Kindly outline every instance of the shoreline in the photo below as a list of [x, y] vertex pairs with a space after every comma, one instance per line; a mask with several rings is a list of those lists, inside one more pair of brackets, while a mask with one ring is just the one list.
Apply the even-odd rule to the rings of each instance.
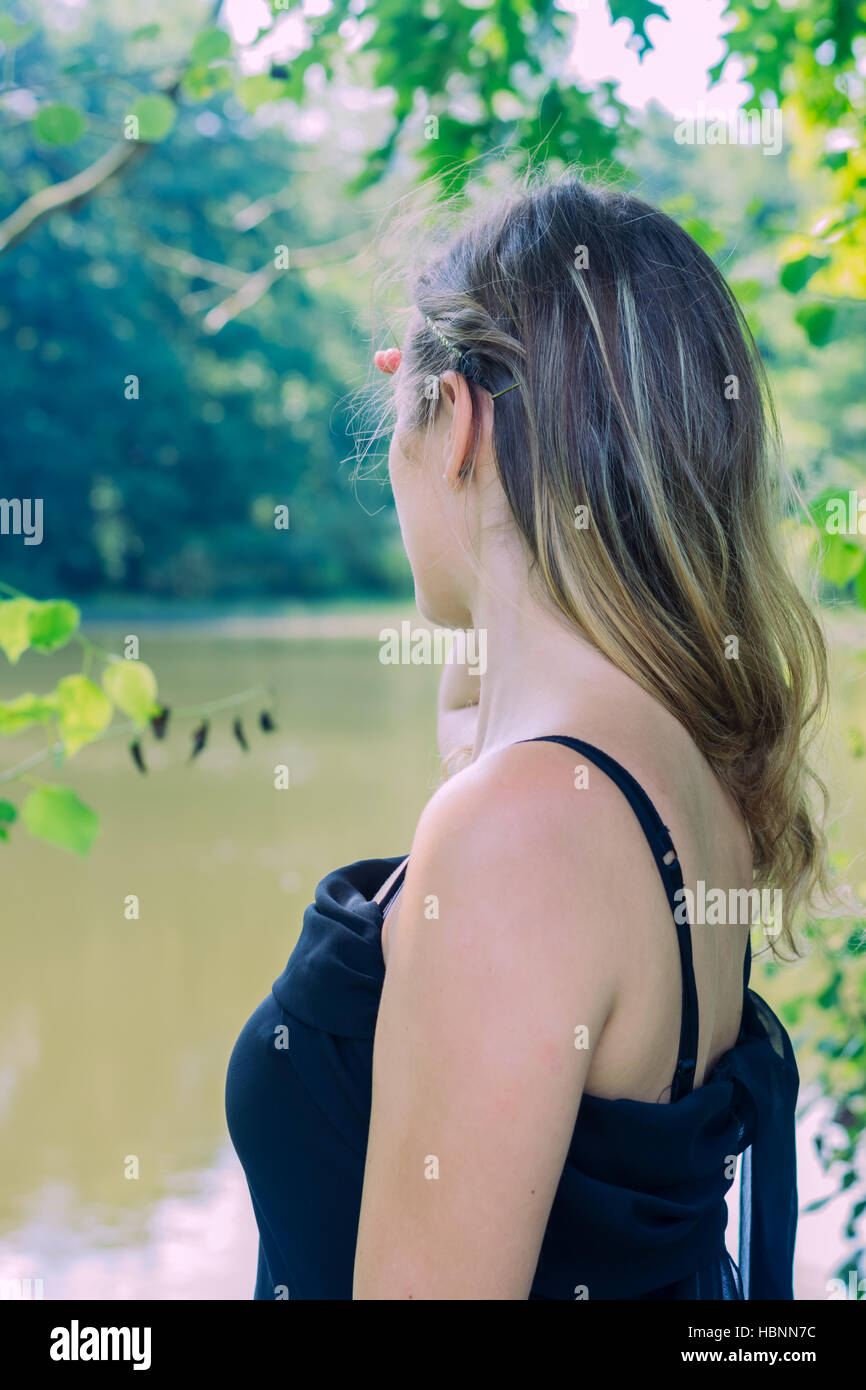
[[412, 597], [401, 600], [323, 605], [293, 604], [273, 610], [207, 607], [169, 604], [143, 608], [131, 603], [129, 611], [124, 612], [112, 604], [110, 608], [82, 605], [81, 628], [90, 635], [114, 633], [122, 626], [166, 638], [195, 636], [237, 640], [252, 639], [289, 640], [317, 639], [330, 640], [377, 637], [385, 626], [398, 628], [408, 619], [414, 627], [430, 627], [418, 613]]
[[[275, 607], [242, 608], [176, 603], [141, 606], [131, 599], [127, 612], [118, 604], [88, 606], [86, 601], [80, 602], [82, 630], [93, 636], [115, 634], [121, 628], [170, 638], [196, 636], [230, 639], [299, 640], [333, 640], [378, 637], [383, 628], [401, 629], [401, 624], [408, 621], [414, 630], [434, 630], [436, 625], [421, 616], [411, 595], [401, 599], [336, 602], [332, 604], [292, 603]], [[819, 610], [831, 647], [866, 648], [866, 611], [851, 607]]]

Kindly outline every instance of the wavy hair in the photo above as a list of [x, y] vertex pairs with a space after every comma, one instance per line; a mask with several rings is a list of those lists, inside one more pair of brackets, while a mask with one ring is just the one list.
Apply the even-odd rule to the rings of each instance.
[[[459, 349], [458, 364], [476, 401], [480, 387], [496, 393], [493, 440], [499, 478], [531, 558], [531, 580], [584, 638], [666, 707], [683, 725], [740, 807], [751, 837], [755, 886], [782, 889], [783, 918], [772, 952], [782, 943], [799, 956], [792, 925], [797, 911], [828, 890], [827, 841], [812, 799], [818, 791], [826, 816], [827, 788], [807, 760], [808, 747], [827, 710], [827, 651], [822, 629], [789, 570], [780, 521], [800, 497], [781, 463], [777, 420], [765, 371], [748, 325], [723, 275], [695, 241], [668, 216], [617, 188], [594, 187], [569, 173], [557, 180], [531, 179], [479, 213], [409, 273], [409, 300], [414, 307], [396, 380], [403, 428], [420, 430], [434, 421], [440, 404], [428, 383], [456, 364], [442, 336]], [[477, 435], [463, 474], [474, 466]]]

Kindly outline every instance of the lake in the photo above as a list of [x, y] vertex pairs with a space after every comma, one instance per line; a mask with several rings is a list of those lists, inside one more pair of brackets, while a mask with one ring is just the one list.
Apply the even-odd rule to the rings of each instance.
[[[236, 1035], [286, 962], [318, 878], [340, 863], [408, 852], [418, 814], [438, 780], [435, 728], [436, 667], [381, 665], [376, 617], [351, 622], [227, 622], [216, 628], [148, 625], [85, 629], [101, 644], [119, 652], [126, 632], [139, 633], [141, 654], [159, 674], [161, 697], [172, 707], [193, 706], [253, 687], [271, 687], [274, 701], [255, 700], [241, 713], [250, 750], [244, 753], [231, 732], [237, 709], [213, 715], [207, 747], [193, 763], [188, 759], [195, 720], [170, 722], [165, 742], [144, 738], [147, 776], [135, 770], [124, 737], [86, 747], [59, 773], [102, 818], [101, 835], [87, 861], [37, 843], [18, 824], [0, 854], [3, 881], [2, 1064], [0, 1068], [0, 1291], [44, 1298], [249, 1299], [255, 1276], [256, 1233], [242, 1172], [228, 1142], [223, 1107], [225, 1069]], [[855, 763], [843, 755], [842, 736], [849, 724], [864, 728], [864, 634], [840, 628], [836, 646], [840, 708], [831, 755], [841, 842], [861, 855], [866, 790]], [[842, 1206], [836, 1202], [801, 1222], [797, 1276], [799, 1296], [821, 1297], [827, 1271], [843, 1257]], [[3, 664], [3, 697], [45, 688], [78, 664], [70, 648], [47, 659], [29, 653], [15, 669]], [[801, 1127], [800, 1176], [802, 1202], [832, 1189], [811, 1152], [811, 1119]], [[2, 746], [4, 768], [38, 745], [21, 737]], [[265, 705], [274, 711], [278, 731], [262, 734], [254, 718]], [[753, 982], [772, 1001], [781, 986], [756, 967]], [[275, 788], [276, 765], [289, 768], [289, 789]], [[139, 900], [137, 920], [124, 911], [131, 894]]]

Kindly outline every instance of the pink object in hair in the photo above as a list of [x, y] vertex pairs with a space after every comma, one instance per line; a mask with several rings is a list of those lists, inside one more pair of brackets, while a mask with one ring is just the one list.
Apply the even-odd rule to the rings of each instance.
[[374, 362], [377, 368], [386, 374], [394, 374], [400, 365], [402, 358], [401, 350], [397, 348], [391, 348], [389, 349], [377, 351], [374, 355]]

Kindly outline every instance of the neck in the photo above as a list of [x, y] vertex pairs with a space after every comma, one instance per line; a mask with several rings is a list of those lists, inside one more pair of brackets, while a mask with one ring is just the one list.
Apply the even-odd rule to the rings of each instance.
[[636, 685], [582, 637], [565, 618], [531, 596], [524, 569], [506, 558], [500, 566], [486, 564], [470, 609], [475, 629], [486, 633], [486, 670], [482, 676], [474, 759], [525, 738], [552, 733], [571, 733], [580, 737], [582, 719], [588, 720], [594, 710], [620, 705], [625, 698], [635, 699]]

